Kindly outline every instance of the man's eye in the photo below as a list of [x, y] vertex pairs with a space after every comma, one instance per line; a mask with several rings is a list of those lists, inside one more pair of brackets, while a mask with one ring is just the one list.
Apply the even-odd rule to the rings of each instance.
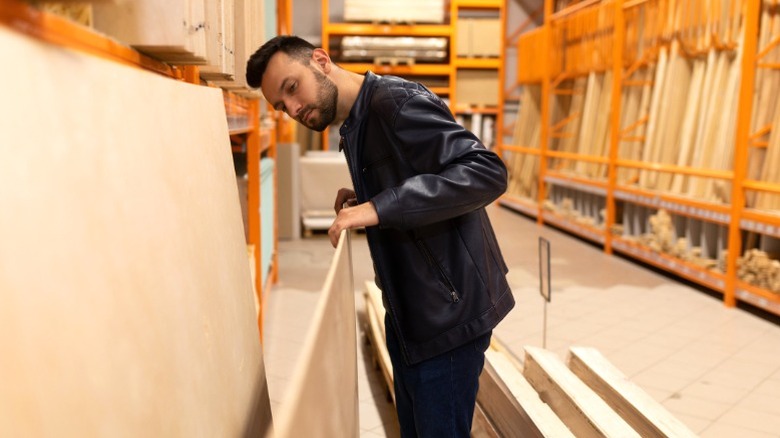
[[290, 87], [290, 92], [294, 92], [297, 88], [297, 83], [293, 83]]

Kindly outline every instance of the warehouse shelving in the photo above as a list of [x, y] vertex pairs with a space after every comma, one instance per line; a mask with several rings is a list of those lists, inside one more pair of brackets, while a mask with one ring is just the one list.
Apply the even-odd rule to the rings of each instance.
[[[500, 200], [503, 205], [602, 245], [607, 253], [617, 252], [670, 272], [723, 294], [725, 305], [732, 306], [740, 300], [780, 315], [780, 295], [737, 279], [737, 260], [744, 250], [743, 236], [748, 232], [775, 238], [780, 237], [780, 214], [745, 205], [747, 193], [763, 192], [780, 195], [780, 183], [747, 178], [748, 160], [750, 152], [767, 147], [773, 125], [751, 127], [756, 89], [755, 77], [758, 69], [778, 69], [780, 65], [767, 55], [780, 43], [780, 35], [772, 35], [760, 48], [757, 40], [761, 4], [757, 1], [737, 1], [716, 12], [722, 15], [717, 26], [711, 24], [706, 38], [700, 36], [706, 24], [702, 2], [685, 3], [673, 22], [660, 20], [658, 10], [670, 7], [670, 2], [662, 0], [608, 1], [583, 1], [553, 12], [553, 1], [545, 1], [545, 25], [520, 36], [517, 43], [518, 59], [518, 84], [541, 91], [538, 144], [501, 144], [500, 149], [510, 164], [524, 160], [536, 160], [538, 192], [509, 193]], [[704, 56], [708, 50], [741, 50], [740, 81], [734, 89], [738, 111], [734, 119], [733, 167], [695, 166], [650, 159], [633, 159], [621, 155], [621, 148], [648, 141], [643, 132], [654, 119], [640, 111], [634, 120], [621, 120], [623, 99], [632, 89], [654, 86], [655, 79], [643, 70], [657, 63], [660, 47], [669, 48], [676, 38], [685, 57]], [[647, 211], [664, 210], [683, 220], [694, 221], [721, 234], [723, 258], [720, 272], [665, 254], [619, 234], [618, 209], [633, 205], [640, 206]], [[569, 126], [580, 122], [584, 114], [555, 113], [555, 99], [584, 92], [571, 84], [577, 79], [593, 72], [612, 75], [608, 147], [602, 155], [554, 150], [550, 147], [570, 133]], [[603, 227], [589, 227], [547, 210], [548, 188], [558, 187], [604, 197], [606, 205]], [[670, 178], [685, 176], [720, 182], [724, 199], [719, 200], [661, 190], [640, 184], [638, 177], [626, 179], [629, 171], [637, 175], [666, 175]], [[566, 171], [563, 162], [599, 164], [604, 172], [597, 175]], [[744, 39], [740, 40], [735, 27], [740, 21], [745, 27]]]
[[[153, 72], [172, 79], [205, 86], [201, 81], [198, 65], [174, 65], [162, 62], [143, 54], [132, 48], [67, 19], [38, 9], [26, 3], [15, 0], [4, 0], [0, 13], [0, 24], [19, 32], [52, 44], [80, 51], [108, 60]], [[274, 158], [276, 153], [276, 132], [274, 126], [265, 127], [260, 124], [260, 99], [243, 97], [231, 91], [223, 90], [229, 133], [232, 140], [246, 142], [248, 163], [247, 223], [248, 231], [248, 245], [257, 248], [261, 248], [260, 235], [261, 222], [259, 212], [260, 198], [259, 161], [262, 154]], [[278, 276], [277, 239], [275, 230], [271, 265], [267, 276], [256, 275], [255, 288], [261, 303]], [[262, 341], [263, 308], [257, 317]], [[255, 270], [260, 273], [260, 256], [255, 259]], [[260, 278], [267, 279], [264, 285]]]
[[[321, 6], [322, 28], [321, 47], [331, 50], [334, 39], [347, 36], [399, 36], [422, 37], [442, 37], [448, 39], [449, 53], [443, 63], [419, 62], [405, 62], [401, 60], [396, 63], [344, 62], [338, 61], [339, 66], [349, 71], [361, 74], [370, 71], [382, 75], [393, 75], [423, 82], [425, 78], [437, 78], [447, 85], [430, 85], [431, 91], [449, 100], [452, 113], [465, 115], [482, 114], [496, 118], [496, 127], [501, 126], [502, 113], [497, 109], [502, 107], [502, 94], [498, 92], [499, 102], [497, 106], [482, 106], [464, 105], [458, 102], [456, 92], [458, 70], [495, 70], [499, 78], [503, 76], [503, 50], [498, 57], [457, 57], [454, 52], [457, 31], [458, 13], [465, 10], [491, 11], [501, 23], [501, 35], [504, 31], [505, 21], [504, 10], [506, 0], [452, 0], [448, 2], [448, 20], [441, 24], [432, 24], [388, 23], [384, 22], [370, 23], [331, 21], [330, 14], [330, 0], [322, 0]], [[322, 138], [322, 149], [329, 149], [328, 133], [327, 129]]]

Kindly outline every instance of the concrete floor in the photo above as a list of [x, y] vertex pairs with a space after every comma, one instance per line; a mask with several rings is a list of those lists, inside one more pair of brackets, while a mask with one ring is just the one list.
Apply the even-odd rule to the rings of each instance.
[[[509, 278], [518, 305], [493, 333], [520, 358], [525, 345], [542, 346], [544, 302], [538, 291], [538, 236], [543, 236], [551, 242], [552, 302], [548, 305], [546, 347], [564, 358], [570, 345], [595, 346], [625, 374], [702, 437], [780, 437], [780, 325], [777, 318], [757, 316], [745, 310], [724, 307], [721, 298], [617, 256], [608, 256], [599, 248], [548, 227], [538, 227], [534, 221], [502, 207], [488, 208], [510, 271]], [[280, 281], [271, 292], [265, 324], [265, 361], [272, 407], [276, 410], [282, 402], [333, 252], [325, 234], [310, 238], [280, 242], [279, 257]], [[372, 367], [370, 353], [359, 332], [359, 388], [361, 437], [399, 436], [394, 408], [387, 398], [381, 375]], [[363, 327], [363, 284], [374, 277], [364, 234], [353, 235], [354, 274], [359, 324]]]

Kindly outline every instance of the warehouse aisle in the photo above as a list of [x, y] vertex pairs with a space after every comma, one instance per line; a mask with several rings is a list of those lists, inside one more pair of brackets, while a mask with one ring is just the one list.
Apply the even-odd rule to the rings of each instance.
[[[489, 210], [510, 271], [509, 279], [519, 304], [494, 332], [519, 358], [524, 345], [543, 346], [543, 302], [538, 293], [537, 237], [542, 236], [551, 241], [553, 298], [548, 308], [546, 346], [564, 358], [569, 345], [595, 346], [622, 371], [702, 437], [780, 437], [780, 325], [738, 309], [726, 309], [720, 299], [618, 257], [607, 256], [600, 249], [547, 227], [538, 227], [534, 221], [497, 206]], [[266, 322], [265, 357], [272, 407], [276, 409], [282, 400], [300, 349], [333, 251], [324, 234], [307, 239], [280, 242], [280, 281], [271, 294]], [[372, 367], [370, 353], [360, 332], [359, 382], [360, 426], [363, 437], [398, 436], [395, 414], [382, 385], [381, 375]], [[373, 277], [364, 234], [356, 234], [352, 240], [358, 321], [363, 326], [363, 282]]]

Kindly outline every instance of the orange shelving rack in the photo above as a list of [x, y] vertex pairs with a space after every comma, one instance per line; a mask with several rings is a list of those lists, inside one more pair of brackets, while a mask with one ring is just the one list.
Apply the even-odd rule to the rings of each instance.
[[[775, 2], [738, 0], [719, 2], [659, 0], [587, 0], [574, 3], [560, 11], [553, 11], [553, 1], [545, 0], [543, 26], [520, 35], [517, 42], [518, 60], [517, 84], [541, 89], [539, 144], [500, 144], [500, 150], [513, 157], [538, 157], [538, 194], [532, 198], [507, 193], [501, 200], [502, 204], [601, 245], [607, 253], [616, 252], [660, 268], [723, 294], [725, 306], [733, 306], [742, 301], [780, 315], [780, 295], [737, 279], [737, 260], [747, 247], [742, 236], [752, 233], [780, 239], [780, 216], [776, 212], [747, 206], [746, 199], [756, 193], [780, 194], [780, 184], [748, 177], [749, 154], [766, 147], [774, 125], [755, 126], [756, 74], [761, 70], [776, 70], [780, 65], [768, 54], [780, 44], [780, 35], [771, 35], [759, 43], [759, 24], [762, 8], [777, 8]], [[734, 123], [733, 166], [723, 167], [681, 165], [655, 160], [625, 158], [621, 152], [633, 144], [647, 142], [643, 133], [650, 123], [657, 123], [652, 114], [636, 114], [634, 120], [624, 120], [624, 97], [635, 87], [653, 87], [655, 79], [642, 72], [658, 62], [661, 50], [668, 50], [672, 44], [678, 44], [683, 58], [688, 59], [705, 56], [708, 51], [740, 52], [739, 81], [735, 88], [736, 113]], [[728, 234], [723, 240], [723, 265], [721, 270], [715, 270], [654, 250], [615, 231], [619, 224], [618, 211], [627, 204], [652, 211], [663, 209], [685, 220], [697, 221]], [[568, 86], [574, 78], [593, 72], [609, 73], [612, 77], [608, 146], [603, 153], [594, 155], [551, 150], [550, 145], [569, 134], [567, 126], [577, 123], [585, 114], [554, 115], [555, 96], [575, 95], [584, 91]], [[544, 208], [550, 186], [599, 196], [604, 202], [603, 223], [595, 227], [573, 221]], [[628, 173], [681, 176], [719, 182], [724, 188], [721, 202], [650, 188], [618, 176]], [[604, 166], [604, 175], [596, 177], [558, 170], [560, 162], [591, 163]], [[745, 36], [739, 34], [741, 24]]]
[[[414, 80], [424, 77], [446, 78], [446, 85], [432, 86], [431, 91], [449, 100], [452, 113], [468, 116], [475, 114], [482, 114], [496, 117], [495, 127], [502, 126], [502, 93], [498, 92], [500, 102], [495, 106], [478, 106], [462, 105], [458, 103], [456, 92], [456, 83], [459, 70], [472, 70], [495, 71], [498, 78], [502, 78], [504, 73], [503, 47], [498, 57], [458, 57], [455, 50], [457, 36], [458, 16], [461, 11], [481, 11], [494, 15], [501, 22], [501, 32], [503, 36], [505, 25], [505, 0], [448, 0], [445, 22], [440, 24], [413, 23], [366, 23], [330, 21], [330, 0], [322, 0], [321, 46], [331, 50], [332, 39], [340, 37], [353, 35], [368, 36], [442, 37], [447, 39], [449, 52], [446, 62], [441, 63], [405, 62], [395, 63], [339, 62], [340, 66], [350, 71], [362, 74], [369, 70], [379, 75], [394, 75]], [[328, 150], [328, 136], [327, 131], [323, 136], [322, 148]]]

